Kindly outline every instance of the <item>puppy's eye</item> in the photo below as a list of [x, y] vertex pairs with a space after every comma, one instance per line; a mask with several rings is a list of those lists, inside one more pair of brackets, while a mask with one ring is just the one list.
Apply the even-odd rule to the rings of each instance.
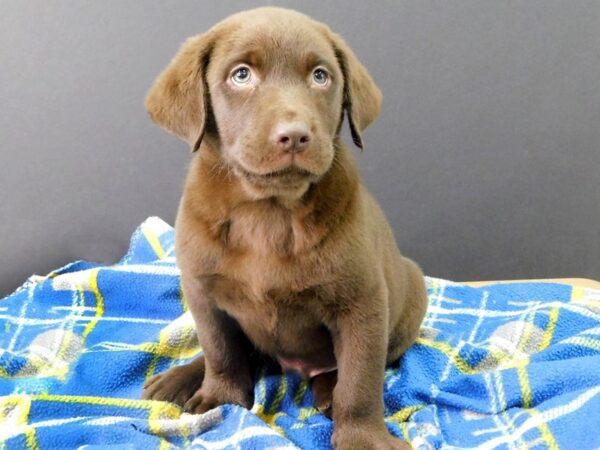
[[252, 73], [249, 67], [245, 66], [240, 66], [233, 70], [231, 79], [235, 85], [242, 86], [247, 85], [250, 81], [252, 77]]
[[315, 84], [322, 87], [323, 86], [327, 85], [329, 81], [329, 73], [324, 69], [319, 67], [313, 71], [312, 77]]

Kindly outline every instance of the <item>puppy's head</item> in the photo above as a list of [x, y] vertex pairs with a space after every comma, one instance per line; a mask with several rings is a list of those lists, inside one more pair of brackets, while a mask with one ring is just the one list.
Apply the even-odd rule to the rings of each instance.
[[222, 159], [240, 179], [246, 191], [255, 199], [279, 195], [297, 197], [329, 170], [335, 154], [334, 144], [346, 111], [354, 143], [362, 148], [360, 132], [376, 118], [381, 104], [381, 94], [366, 70], [340, 37], [331, 32], [327, 27], [297, 12], [278, 8], [261, 8], [234, 15], [218, 24], [206, 33], [189, 39], [155, 82], [146, 99], [146, 106], [153, 120], [166, 129], [188, 142], [195, 152], [204, 138], [214, 141]]

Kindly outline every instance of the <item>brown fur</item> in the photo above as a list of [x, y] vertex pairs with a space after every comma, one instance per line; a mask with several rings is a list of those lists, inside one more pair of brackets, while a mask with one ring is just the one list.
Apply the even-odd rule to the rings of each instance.
[[[360, 183], [353, 158], [338, 134], [346, 111], [355, 144], [362, 146], [360, 132], [377, 117], [382, 99], [378, 88], [346, 43], [325, 26], [299, 13], [278, 8], [261, 8], [233, 15], [204, 34], [189, 39], [150, 90], [145, 104], [156, 123], [188, 142], [195, 151], [188, 175], [176, 223], [176, 251], [184, 292], [194, 318], [205, 356], [183, 368], [174, 368], [149, 381], [143, 397], [177, 402], [197, 413], [224, 403], [234, 403], [251, 408], [254, 382], [251, 371], [266, 356], [295, 366], [306, 375], [336, 367], [338, 372], [316, 375], [314, 386], [317, 405], [337, 422], [332, 440], [336, 448], [405, 448], [405, 443], [390, 436], [384, 424], [382, 395], [384, 366], [398, 359], [415, 340], [426, 309], [426, 293], [422, 273], [416, 264], [399, 253], [390, 227], [379, 206]], [[311, 140], [306, 150], [292, 155], [280, 150], [273, 138], [276, 127], [291, 121], [306, 124]], [[251, 82], [241, 87], [233, 83], [231, 72], [240, 62], [251, 69]], [[314, 84], [313, 71], [317, 65], [325, 68], [330, 77], [326, 87]]]

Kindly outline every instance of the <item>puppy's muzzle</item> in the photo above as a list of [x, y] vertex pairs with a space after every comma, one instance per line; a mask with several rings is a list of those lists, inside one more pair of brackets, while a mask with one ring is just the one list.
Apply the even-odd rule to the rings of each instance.
[[281, 123], [276, 126], [272, 135], [271, 140], [274, 144], [276, 148], [285, 153], [300, 153], [307, 149], [312, 139], [312, 134], [306, 122], [296, 121], [294, 122], [287, 122]]

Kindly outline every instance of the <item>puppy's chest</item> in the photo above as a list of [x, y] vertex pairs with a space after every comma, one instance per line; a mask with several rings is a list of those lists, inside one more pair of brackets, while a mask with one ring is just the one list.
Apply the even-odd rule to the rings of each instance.
[[227, 225], [226, 236], [224, 236], [224, 240], [228, 249], [235, 251], [236, 250], [248, 251], [260, 254], [264, 254], [273, 252], [280, 253], [285, 252], [290, 248], [293, 243], [293, 231], [289, 223], [282, 217], [278, 215], [274, 215], [267, 220], [249, 215], [238, 215], [231, 218]]
[[[310, 346], [317, 342], [321, 345], [328, 345], [329, 339], [328, 334], [323, 324], [323, 305], [317, 288], [309, 288], [299, 291], [273, 289], [257, 293], [237, 281], [222, 277], [217, 277], [212, 284], [212, 294], [217, 305], [235, 319], [251, 341], [260, 348], [273, 355], [305, 355], [313, 352]], [[308, 347], [307, 342], [311, 343]]]
[[329, 346], [329, 336], [323, 324], [324, 312], [331, 293], [323, 288], [330, 282], [331, 268], [319, 253], [311, 251], [308, 237], [312, 232], [284, 211], [268, 204], [254, 205], [249, 209], [240, 208], [232, 213], [226, 228], [221, 233], [225, 253], [217, 268], [212, 285], [213, 296], [218, 306], [234, 318], [254, 344], [268, 353], [275, 355], [299, 355], [312, 359], [314, 354], [322, 353], [331, 354], [325, 347]]
[[266, 256], [271, 255], [288, 255], [293, 254], [305, 248], [311, 241], [311, 232], [287, 211], [266, 201], [260, 205], [242, 206], [231, 212], [227, 221], [222, 224], [220, 231], [220, 238], [227, 251], [234, 253], [242, 253]]

